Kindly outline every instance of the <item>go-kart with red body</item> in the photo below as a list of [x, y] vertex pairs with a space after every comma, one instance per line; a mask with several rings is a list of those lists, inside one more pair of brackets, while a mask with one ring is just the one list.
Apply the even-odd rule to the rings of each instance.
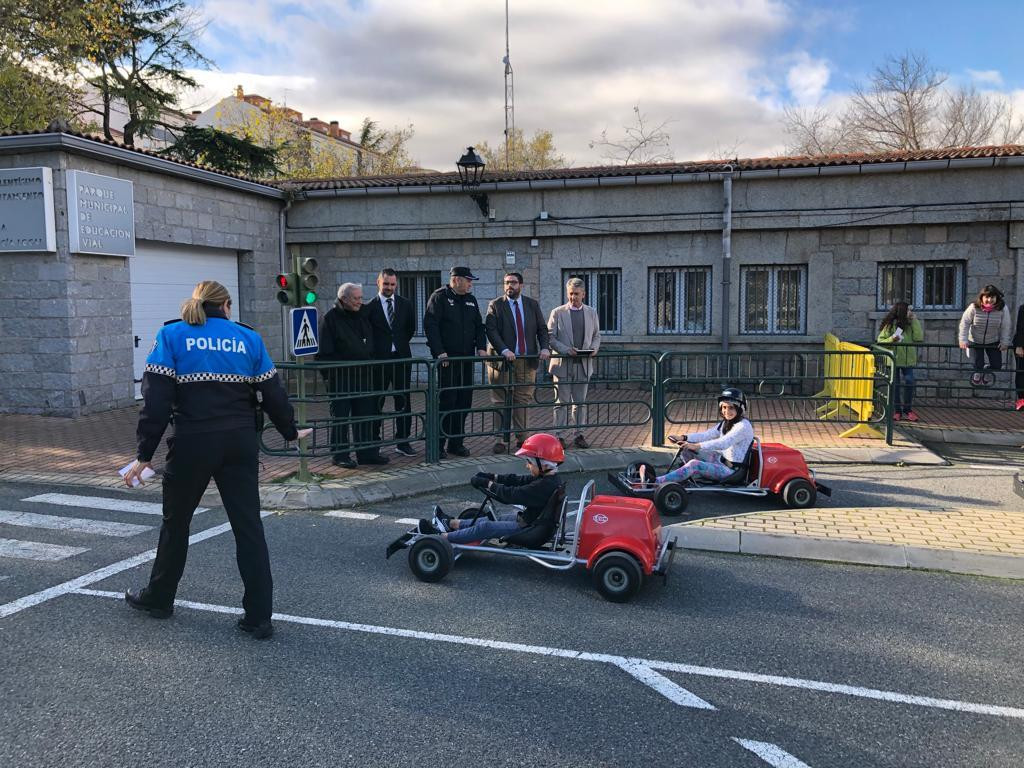
[[[743, 462], [733, 465], [733, 473], [720, 480], [711, 480], [695, 477], [683, 482], [668, 482], [661, 484], [655, 483], [656, 470], [648, 463], [632, 463], [625, 471], [608, 475], [610, 481], [625, 493], [632, 496], [651, 499], [660, 513], [667, 515], [683, 515], [687, 509], [690, 493], [715, 492], [747, 496], [777, 495], [790, 508], [805, 508], [813, 506], [818, 492], [831, 497], [831, 489], [816, 480], [813, 472], [807, 465], [801, 452], [780, 443], [763, 443], [756, 439], [750, 444]], [[664, 475], [684, 464], [692, 455], [680, 446]]]
[[[468, 544], [451, 543], [441, 535], [425, 534], [414, 528], [397, 539], [388, 547], [388, 557], [404, 547], [409, 549], [408, 563], [413, 573], [420, 581], [435, 582], [444, 578], [459, 558], [469, 552], [482, 552], [500, 556], [525, 558], [553, 570], [568, 570], [580, 564], [591, 572], [595, 586], [602, 596], [611, 602], [627, 602], [635, 596], [647, 576], [660, 575], [666, 580], [674, 551], [674, 538], [670, 539], [662, 527], [659, 515], [650, 500], [606, 495], [593, 496], [594, 481], [589, 481], [575, 503], [570, 503], [562, 490], [553, 496], [546, 509], [534, 524], [502, 539]], [[494, 513], [494, 496], [484, 489], [485, 501], [478, 507], [469, 507], [459, 515], [459, 519], [472, 519]]]

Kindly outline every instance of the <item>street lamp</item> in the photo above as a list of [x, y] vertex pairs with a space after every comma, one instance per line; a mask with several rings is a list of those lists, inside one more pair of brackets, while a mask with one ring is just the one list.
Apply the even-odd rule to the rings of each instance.
[[456, 163], [463, 190], [469, 192], [470, 196], [478, 205], [484, 217], [489, 217], [490, 209], [487, 195], [475, 190], [479, 188], [485, 166], [484, 161], [471, 145], [465, 153]]

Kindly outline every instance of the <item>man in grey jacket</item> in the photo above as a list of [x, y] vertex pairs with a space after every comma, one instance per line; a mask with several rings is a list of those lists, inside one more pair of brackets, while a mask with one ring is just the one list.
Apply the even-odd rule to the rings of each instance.
[[575, 431], [574, 446], [580, 448], [590, 447], [582, 433], [581, 424], [586, 423], [584, 408], [589, 381], [595, 366], [594, 357], [600, 348], [600, 331], [598, 314], [593, 308], [583, 303], [585, 296], [585, 284], [580, 278], [570, 278], [566, 285], [567, 303], [553, 309], [548, 320], [551, 346], [560, 356], [550, 359], [549, 370], [555, 384], [556, 405], [554, 409], [554, 423], [556, 435], [565, 446], [565, 436], [570, 429]]

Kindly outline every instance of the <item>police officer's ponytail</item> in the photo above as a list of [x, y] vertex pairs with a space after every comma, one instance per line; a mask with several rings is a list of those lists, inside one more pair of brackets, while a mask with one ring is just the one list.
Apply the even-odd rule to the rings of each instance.
[[205, 324], [208, 319], [203, 304], [210, 304], [218, 307], [231, 300], [230, 293], [223, 285], [215, 281], [202, 281], [196, 285], [191, 298], [184, 302], [181, 309], [181, 318], [190, 325], [197, 326]]

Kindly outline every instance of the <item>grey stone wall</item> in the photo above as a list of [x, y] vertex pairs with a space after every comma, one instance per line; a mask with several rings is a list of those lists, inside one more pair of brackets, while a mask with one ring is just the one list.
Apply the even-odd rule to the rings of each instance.
[[32, 413], [73, 416], [134, 404], [130, 276], [131, 260], [122, 257], [88, 256], [68, 253], [65, 171], [72, 168], [130, 180], [134, 182], [136, 239], [225, 248], [239, 252], [239, 293], [236, 303], [241, 319], [261, 330], [275, 356], [281, 356], [281, 311], [270, 288], [279, 263], [278, 201], [99, 159], [65, 152], [0, 153], [0, 167], [46, 166], [53, 169], [57, 253], [0, 254], [0, 279], [4, 286], [0, 307], [0, 412]]
[[[517, 252], [515, 269], [525, 274], [527, 292], [539, 298], [545, 311], [564, 301], [561, 271], [572, 267], [621, 269], [622, 332], [604, 343], [663, 349], [706, 349], [720, 345], [723, 266], [721, 237], [723, 190], [720, 180], [690, 183], [595, 186], [589, 188], [534, 190], [509, 188], [488, 192], [495, 219], [487, 222], [467, 195], [457, 192], [384, 194], [300, 199], [289, 213], [287, 239], [321, 258], [325, 283], [352, 280], [369, 283], [382, 265], [401, 270], [436, 270], [445, 275], [452, 264], [466, 264], [482, 277], [474, 291], [485, 303], [498, 294], [506, 250]], [[1024, 167], [891, 172], [770, 179], [747, 173], [732, 184], [734, 209], [729, 310], [730, 345], [735, 349], [817, 345], [829, 330], [858, 341], [873, 338], [884, 312], [877, 307], [878, 263], [954, 259], [966, 262], [966, 301], [989, 281], [1001, 286], [1014, 308], [1024, 288], [1018, 249], [1024, 246], [1023, 208], [1014, 202], [1024, 181]], [[743, 266], [797, 264], [807, 267], [806, 334], [746, 335], [740, 333], [740, 272]], [[705, 336], [649, 334], [649, 267], [707, 266], [712, 272], [711, 333]], [[929, 341], [950, 343], [960, 310], [920, 313]], [[1012, 225], [1016, 244], [1009, 243]]]

